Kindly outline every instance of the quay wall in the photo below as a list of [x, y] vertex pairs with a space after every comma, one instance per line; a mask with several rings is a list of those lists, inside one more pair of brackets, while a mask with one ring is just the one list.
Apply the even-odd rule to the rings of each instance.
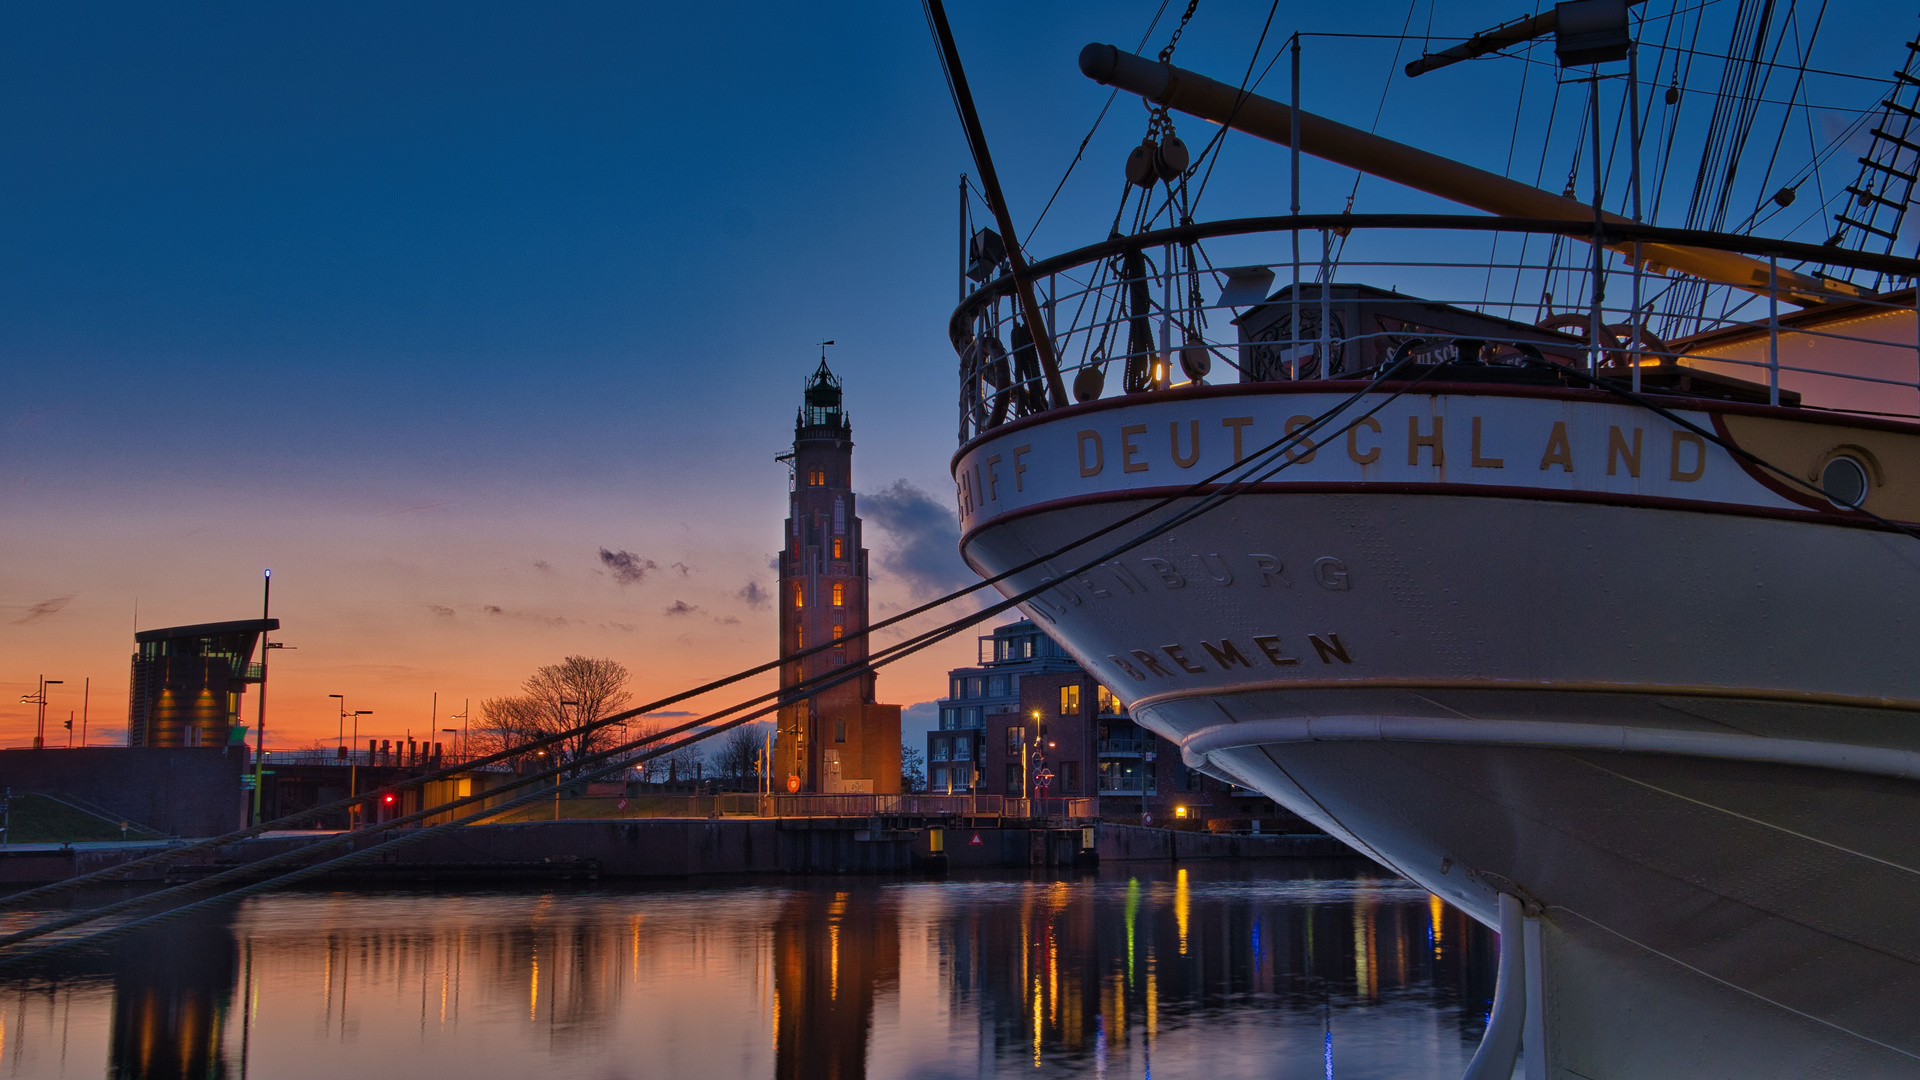
[[[930, 837], [927, 828], [876, 829], [869, 819], [677, 819], [570, 820], [473, 826], [432, 834], [326, 878], [344, 882], [503, 881], [690, 878], [699, 876], [926, 872], [930, 867]], [[1095, 827], [1095, 848], [1102, 863], [1124, 863], [1341, 857], [1352, 852], [1327, 836], [1222, 835], [1103, 823]], [[984, 826], [946, 827], [944, 846], [949, 870], [1081, 866], [1081, 829]], [[105, 849], [90, 845], [68, 851], [15, 852], [0, 856], [0, 885], [20, 885], [61, 879], [153, 853], [153, 848]], [[328, 834], [262, 837], [146, 868], [123, 880], [180, 881], [252, 863], [311, 844]], [[392, 833], [355, 839], [356, 847], [372, 846], [394, 837]], [[346, 849], [316, 853], [316, 860], [336, 856]]]
[[245, 747], [158, 748], [148, 747], [89, 747], [68, 749], [0, 749], [0, 789], [10, 788], [14, 795], [34, 793], [68, 801], [82, 809], [164, 835], [190, 837], [218, 835], [238, 828], [246, 810], [240, 780], [248, 755]]

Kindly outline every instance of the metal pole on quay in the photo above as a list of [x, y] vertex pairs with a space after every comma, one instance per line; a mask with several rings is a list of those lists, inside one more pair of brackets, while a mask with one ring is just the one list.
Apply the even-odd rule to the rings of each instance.
[[[350, 770], [350, 783], [349, 798], [357, 798], [357, 760], [349, 753]], [[349, 829], [355, 828], [361, 817], [359, 804], [357, 802], [349, 806]], [[353, 740], [357, 745], [357, 725], [359, 716], [372, 715], [372, 710], [360, 710], [352, 712]], [[369, 765], [373, 764], [370, 756]]]
[[[557, 822], [560, 818], [560, 806], [562, 775], [556, 771], [554, 782], [553, 820]], [[564, 700], [559, 703], [563, 726], [567, 726], [565, 708], [570, 705], [575, 709], [575, 724], [569, 726], [578, 726], [580, 702], [571, 700]]]

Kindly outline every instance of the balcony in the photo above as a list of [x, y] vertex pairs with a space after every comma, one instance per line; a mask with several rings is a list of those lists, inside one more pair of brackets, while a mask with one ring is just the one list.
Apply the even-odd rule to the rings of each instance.
[[1123, 755], [1140, 756], [1152, 750], [1152, 739], [1109, 738], [1098, 740], [1098, 753], [1104, 755]]

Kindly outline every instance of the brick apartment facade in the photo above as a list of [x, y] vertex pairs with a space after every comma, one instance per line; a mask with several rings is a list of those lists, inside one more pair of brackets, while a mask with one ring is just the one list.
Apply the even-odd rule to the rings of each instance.
[[1123, 702], [1099, 684], [1031, 621], [1023, 620], [1000, 627], [980, 640], [979, 665], [950, 671], [950, 695], [940, 701], [940, 728], [928, 735], [929, 787], [931, 791], [1050, 798], [1099, 796], [1102, 816], [1110, 820], [1243, 831], [1318, 831], [1258, 793], [1228, 785], [1187, 768], [1174, 744], [1133, 723]]

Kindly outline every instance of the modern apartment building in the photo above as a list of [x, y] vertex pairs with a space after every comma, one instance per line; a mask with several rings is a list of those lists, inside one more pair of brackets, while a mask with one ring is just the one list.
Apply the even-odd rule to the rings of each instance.
[[1133, 722], [1123, 702], [1096, 681], [1035, 623], [1021, 619], [978, 639], [978, 664], [950, 671], [949, 696], [939, 701], [940, 725], [928, 735], [928, 786], [932, 792], [988, 794], [1030, 798], [1100, 797], [1102, 816], [1117, 820], [1169, 824], [1182, 821], [1211, 822], [1222, 828], [1258, 828], [1264, 831], [1311, 831], [1305, 823], [1266, 798], [1186, 769], [1176, 746]]

